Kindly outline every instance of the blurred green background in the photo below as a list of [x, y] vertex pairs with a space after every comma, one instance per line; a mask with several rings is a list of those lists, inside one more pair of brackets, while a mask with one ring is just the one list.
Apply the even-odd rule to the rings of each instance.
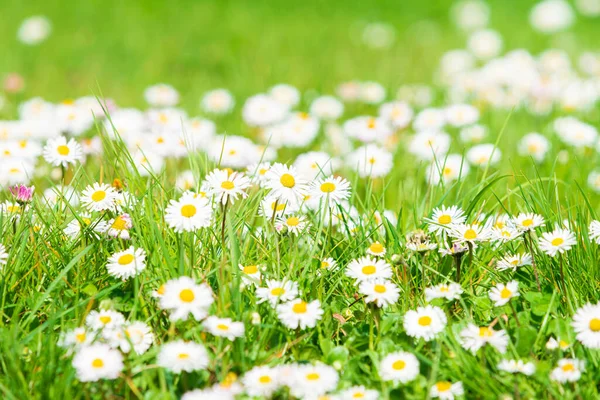
[[[181, 91], [183, 106], [191, 112], [197, 110], [199, 97], [206, 89], [227, 87], [238, 96], [247, 96], [280, 82], [290, 83], [303, 90], [314, 89], [330, 93], [340, 81], [355, 79], [380, 81], [393, 92], [401, 83], [429, 81], [444, 50], [465, 47], [466, 35], [453, 26], [449, 16], [450, 0], [390, 0], [380, 1], [348, 0], [344, 1], [224, 0], [217, 1], [119, 0], [44, 1], [2, 0], [0, 6], [0, 76], [15, 71], [25, 76], [26, 87], [20, 98], [40, 96], [52, 101], [98, 93], [98, 86], [105, 96], [113, 97], [121, 106], [144, 106], [142, 91], [148, 85], [159, 82], [168, 82]], [[581, 18], [570, 32], [549, 38], [533, 31], [527, 23], [528, 11], [535, 2], [526, 0], [497, 0], [488, 2], [493, 10], [490, 27], [503, 34], [506, 48], [527, 47], [534, 52], [558, 43], [563, 49], [574, 46], [594, 48], [597, 42], [597, 20]], [[27, 46], [17, 41], [16, 32], [23, 19], [33, 15], [45, 15], [52, 21], [53, 32], [46, 41], [36, 46]], [[377, 21], [389, 23], [396, 28], [396, 41], [392, 47], [384, 50], [370, 49], [361, 40], [362, 30], [367, 23]]]

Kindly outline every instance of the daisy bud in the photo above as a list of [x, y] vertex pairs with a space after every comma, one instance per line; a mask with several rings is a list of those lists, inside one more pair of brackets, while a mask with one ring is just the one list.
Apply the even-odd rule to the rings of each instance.
[[33, 194], [35, 187], [30, 185], [30, 187], [20, 184], [9, 188], [9, 190], [12, 194], [17, 202], [20, 204], [25, 204], [31, 202]]
[[333, 367], [337, 370], [340, 371], [343, 367], [343, 366], [342, 362], [338, 361], [336, 361], [333, 363]]
[[259, 313], [255, 312], [253, 312], [252, 315], [251, 323], [254, 325], [259, 325], [261, 322], [261, 317]]
[[402, 263], [402, 259], [401, 255], [397, 254], [393, 254], [391, 257], [391, 260], [392, 264], [396, 265], [400, 265]]

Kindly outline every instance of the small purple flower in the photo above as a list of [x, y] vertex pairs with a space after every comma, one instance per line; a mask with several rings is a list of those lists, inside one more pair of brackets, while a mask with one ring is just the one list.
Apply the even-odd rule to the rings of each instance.
[[9, 190], [19, 204], [25, 204], [31, 202], [33, 194], [35, 187], [33, 186], [28, 187], [28, 186], [20, 184], [9, 188]]

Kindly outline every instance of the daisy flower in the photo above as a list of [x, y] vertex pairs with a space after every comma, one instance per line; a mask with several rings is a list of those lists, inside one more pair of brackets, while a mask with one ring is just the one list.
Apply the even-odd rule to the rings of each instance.
[[208, 332], [214, 336], [224, 337], [232, 341], [239, 337], [243, 337], [245, 330], [243, 322], [235, 322], [228, 318], [219, 318], [215, 316], [210, 316], [203, 321], [203, 326]]
[[429, 393], [432, 398], [439, 398], [443, 400], [453, 400], [457, 396], [462, 396], [464, 393], [462, 382], [458, 381], [459, 382], [452, 383], [448, 381], [437, 381], [431, 388]]
[[165, 211], [165, 220], [169, 226], [176, 232], [191, 232], [206, 227], [210, 226], [213, 212], [209, 202], [206, 198], [191, 194], [185, 194], [178, 200], [171, 200]]
[[491, 239], [501, 243], [504, 243], [515, 239], [524, 233], [523, 232], [511, 227], [506, 226], [502, 228], [494, 227], [491, 230]]
[[86, 318], [86, 324], [89, 328], [93, 330], [114, 329], [118, 328], [123, 325], [125, 321], [124, 316], [120, 313], [115, 311], [102, 309], [99, 311], [91, 311], [90, 313]]
[[234, 98], [230, 92], [226, 89], [215, 89], [204, 94], [201, 101], [200, 106], [202, 110], [208, 113], [220, 115], [226, 114], [230, 112], [233, 108], [235, 104]]
[[277, 219], [275, 226], [278, 232], [284, 229], [293, 234], [296, 235], [303, 233], [309, 224], [306, 217], [301, 215], [290, 215], [292, 216], [281, 217]]
[[350, 197], [350, 184], [346, 179], [339, 177], [329, 176], [331, 177], [318, 179], [312, 183], [310, 193], [314, 198], [319, 200], [326, 199], [336, 204], [339, 204]]
[[296, 299], [289, 302], [277, 305], [277, 309], [278, 317], [283, 324], [290, 329], [294, 329], [298, 328], [302, 329], [315, 327], [318, 320], [322, 319], [323, 311], [320, 301], [316, 300], [308, 303], [300, 299]]
[[332, 366], [319, 363], [315, 365], [301, 365], [296, 367], [296, 370], [289, 384], [292, 395], [299, 398], [304, 398], [308, 396], [319, 396], [336, 389], [339, 380], [339, 376], [337, 372]]
[[267, 162], [261, 162], [260, 164], [256, 163], [251, 165], [247, 167], [247, 173], [250, 177], [251, 183], [258, 183], [262, 188], [267, 179], [267, 173], [271, 167], [271, 163]]
[[451, 282], [447, 284], [439, 284], [435, 286], [431, 287], [425, 289], [425, 294], [427, 302], [437, 298], [443, 298], [450, 301], [458, 299], [463, 292], [463, 290], [459, 283]]
[[550, 379], [556, 381], [560, 383], [571, 382], [575, 382], [579, 380], [583, 371], [585, 371], [585, 363], [583, 360], [575, 359], [563, 358], [558, 361], [557, 367], [552, 370], [550, 374]]
[[164, 286], [164, 293], [161, 297], [159, 303], [160, 308], [171, 312], [170, 317], [171, 321], [186, 320], [191, 313], [195, 320], [203, 320], [208, 314], [208, 309], [214, 301], [212, 289], [206, 283], [198, 284], [192, 279], [186, 276], [167, 281]]
[[570, 344], [559, 337], [555, 338], [554, 337], [550, 337], [545, 346], [547, 350], [555, 350], [559, 348], [562, 350], [567, 350], [570, 346]]
[[471, 323], [460, 332], [461, 344], [464, 349], [469, 350], [474, 354], [485, 345], [489, 344], [501, 353], [504, 354], [508, 345], [509, 338], [505, 330], [499, 330], [497, 331], [489, 327], [479, 327]]
[[374, 242], [367, 248], [366, 253], [372, 256], [379, 257], [384, 257], [386, 253], [386, 249], [380, 242], [376, 241], [377, 242]]
[[480, 224], [474, 224], [470, 225], [466, 224], [458, 224], [452, 226], [450, 230], [450, 236], [460, 242], [477, 243], [475, 242], [485, 241], [489, 239], [492, 232], [487, 228]]
[[129, 231], [133, 226], [131, 218], [128, 214], [122, 214], [113, 219], [110, 220], [107, 225], [107, 231], [108, 236], [122, 239], [126, 240], [130, 239], [130, 235]]
[[363, 386], [354, 386], [344, 390], [340, 394], [341, 399], [355, 399], [372, 400], [376, 400], [380, 399], [379, 392], [371, 389], [367, 389]]
[[0, 267], [7, 264], [8, 255], [8, 251], [7, 253], [6, 248], [4, 245], [0, 244]]
[[298, 295], [298, 283], [291, 281], [280, 281], [268, 279], [266, 282], [267, 287], [260, 287], [256, 289], [257, 303], [258, 304], [268, 301], [273, 308], [279, 303], [284, 303], [296, 299]]
[[358, 289], [361, 294], [365, 296], [365, 302], [369, 303], [374, 302], [379, 307], [384, 307], [397, 302], [399, 297], [399, 288], [393, 283], [387, 280], [380, 278], [361, 282]]
[[578, 309], [573, 317], [572, 327], [577, 334], [576, 338], [587, 348], [596, 349], [600, 348], [600, 301], [597, 304], [593, 305], [589, 303]]
[[382, 380], [387, 381], [391, 381], [405, 383], [412, 381], [419, 375], [419, 360], [412, 354], [407, 352], [399, 351], [388, 355], [382, 359], [379, 365], [379, 374]]
[[79, 327], [74, 329], [70, 330], [63, 334], [59, 340], [58, 345], [64, 348], [78, 348], [82, 346], [91, 344], [94, 338], [94, 335], [87, 331], [85, 327]]
[[[456, 256], [466, 252], [469, 250], [468, 246], [458, 242], [454, 242], [451, 246], [449, 245], [446, 246], [439, 249], [439, 253], [445, 256]], [[474, 247], [475, 249], [475, 244]]]
[[148, 87], [144, 92], [144, 98], [148, 104], [154, 107], [172, 107], [176, 105], [179, 101], [179, 94], [175, 88], [170, 85], [162, 83], [161, 83]]
[[332, 258], [328, 257], [330, 258], [325, 258], [320, 261], [320, 265], [319, 266], [320, 270], [331, 270], [336, 268], [337, 266], [337, 261]]
[[115, 202], [117, 195], [115, 190], [110, 185], [106, 184], [94, 183], [93, 185], [89, 186], [83, 191], [80, 199], [83, 206], [90, 212], [96, 212], [108, 210], [115, 210], [116, 206], [116, 202]]
[[346, 275], [357, 280], [357, 283], [368, 280], [378, 278], [389, 279], [392, 275], [392, 271], [390, 265], [383, 260], [373, 258], [366, 256], [350, 262], [346, 268]]
[[568, 229], [562, 229], [557, 227], [553, 232], [545, 232], [539, 240], [539, 245], [540, 249], [551, 257], [555, 257], [557, 253], [563, 253], [571, 249], [576, 243], [576, 239], [573, 233]]
[[238, 266], [242, 274], [242, 279], [245, 284], [250, 285], [256, 285], [260, 283], [261, 277], [261, 273], [258, 265], [249, 265], [243, 266], [242, 264]]
[[422, 338], [427, 341], [430, 341], [434, 339], [436, 335], [443, 331], [447, 323], [447, 318], [444, 312], [441, 308], [434, 306], [428, 305], [424, 307], [418, 307], [417, 310], [409, 310], [404, 317], [403, 325], [407, 335], [417, 338]]
[[202, 344], [191, 342], [186, 342], [182, 340], [178, 340], [165, 343], [162, 345], [157, 358], [157, 364], [160, 366], [178, 374], [184, 371], [189, 372], [205, 369], [209, 363], [208, 352]]
[[538, 227], [544, 225], [544, 218], [538, 214], [532, 213], [520, 213], [517, 217], [513, 218], [513, 223], [516, 228], [523, 231], [529, 231], [533, 230]]
[[265, 366], [255, 366], [244, 375], [242, 379], [242, 383], [247, 394], [251, 396], [268, 398], [279, 388], [280, 384], [278, 369]]
[[500, 260], [496, 263], [496, 268], [500, 271], [510, 269], [514, 271], [519, 267], [531, 265], [532, 261], [531, 254], [518, 253], [514, 255], [506, 255]]
[[248, 196], [245, 190], [250, 187], [250, 180], [245, 174], [237, 172], [232, 172], [225, 170], [215, 169], [206, 177], [206, 181], [208, 190], [208, 195], [214, 196], [216, 201], [223, 204], [229, 202], [234, 203], [239, 197], [244, 198]]
[[376, 178], [386, 176], [391, 170], [393, 166], [393, 155], [385, 149], [374, 144], [368, 144], [357, 149], [348, 155], [347, 160], [348, 167], [356, 170], [361, 177], [367, 177]]
[[431, 242], [427, 240], [427, 241], [422, 242], [410, 241], [406, 243], [406, 248], [412, 251], [418, 252], [419, 253], [423, 253], [429, 251], [434, 250], [437, 248], [437, 244]]
[[600, 221], [594, 220], [590, 223], [589, 228], [589, 237], [590, 241], [592, 241], [598, 244], [600, 244]]
[[84, 159], [82, 146], [73, 139], [67, 140], [63, 135], [52, 139], [49, 139], [43, 149], [43, 157], [48, 163], [54, 166], [60, 166], [67, 167], [71, 164], [73, 164]]
[[286, 215], [290, 215], [296, 213], [299, 209], [299, 204], [289, 202], [289, 201], [280, 200], [279, 198], [269, 195], [261, 202], [260, 214], [267, 219], [271, 219], [274, 217], [282, 217]]
[[271, 189], [270, 195], [283, 203], [288, 203], [294, 205], [298, 205], [302, 203], [304, 195], [308, 194], [308, 186], [306, 180], [300, 176], [294, 167], [278, 163], [275, 163], [267, 173], [267, 180], [264, 186]]
[[119, 347], [124, 353], [128, 353], [133, 349], [136, 354], [140, 355], [145, 353], [151, 346], [154, 340], [154, 335], [148, 325], [141, 321], [135, 321], [126, 323], [120, 327], [112, 330], [107, 330], [103, 331], [103, 335], [108, 342], [114, 347]]
[[452, 225], [458, 225], [463, 224], [466, 220], [463, 210], [456, 206], [447, 207], [443, 206], [440, 208], [435, 208], [432, 213], [432, 217], [424, 219], [428, 222], [428, 228], [430, 232], [439, 233], [449, 230]]
[[500, 283], [490, 290], [489, 295], [490, 299], [494, 302], [494, 306], [499, 307], [505, 305], [514, 297], [519, 296], [518, 286], [519, 282], [514, 280], [504, 284]]
[[427, 167], [425, 172], [427, 181], [431, 185], [448, 184], [460, 178], [463, 178], [469, 174], [470, 170], [469, 163], [459, 154], [448, 154], [442, 158], [433, 160], [431, 164]]
[[107, 264], [107, 268], [109, 275], [125, 280], [138, 275], [146, 268], [145, 257], [146, 259], [146, 252], [141, 248], [136, 248], [131, 246], [126, 250], [115, 253], [109, 257]]
[[78, 350], [72, 361], [72, 365], [76, 369], [77, 377], [81, 382], [94, 382], [103, 379], [116, 379], [124, 368], [123, 358], [120, 352], [112, 349], [107, 344], [93, 344], [85, 346]]
[[521, 360], [517, 360], [512, 359], [508, 360], [501, 360], [497, 367], [499, 370], [515, 374], [516, 373], [521, 373], [527, 376], [532, 376], [536, 369], [534, 362], [524, 362]]

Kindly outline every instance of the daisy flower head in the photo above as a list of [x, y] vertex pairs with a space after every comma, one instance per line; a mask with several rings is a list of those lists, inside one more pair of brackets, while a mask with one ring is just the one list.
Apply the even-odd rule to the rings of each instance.
[[108, 236], [122, 239], [126, 240], [130, 240], [130, 235], [129, 231], [133, 226], [132, 220], [129, 214], [122, 214], [111, 220], [107, 223], [107, 231]]
[[245, 123], [252, 127], [264, 127], [279, 122], [285, 118], [289, 110], [290, 107], [278, 101], [272, 96], [264, 94], [257, 94], [247, 99], [242, 110], [242, 116]]
[[157, 357], [157, 364], [160, 366], [178, 374], [184, 371], [189, 372], [205, 369], [209, 363], [209, 359], [208, 352], [202, 344], [191, 342], [186, 342], [182, 340], [178, 340], [165, 343], [162, 345]]
[[252, 183], [256, 183], [262, 187], [267, 179], [267, 173], [271, 167], [271, 163], [267, 162], [263, 162], [257, 163], [251, 165], [247, 167], [246, 171], [249, 176]]
[[313, 365], [303, 365], [297, 366], [292, 378], [289, 383], [290, 389], [293, 396], [300, 398], [304, 398], [308, 396], [319, 396], [336, 389], [339, 379], [338, 372], [331, 366], [320, 363]]
[[374, 144], [368, 144], [357, 149], [347, 156], [347, 166], [356, 170], [362, 178], [366, 177], [377, 178], [386, 176], [391, 170], [393, 166], [393, 155], [387, 150]]
[[302, 215], [291, 215], [278, 218], [275, 224], [275, 227], [278, 232], [280, 232], [285, 229], [288, 232], [295, 235], [299, 235], [304, 232], [309, 225], [309, 223], [306, 217]]
[[464, 395], [463, 383], [459, 381], [454, 383], [447, 381], [438, 381], [430, 389], [429, 393], [432, 398], [439, 398], [443, 400], [452, 400], [456, 397]]
[[235, 104], [235, 100], [231, 93], [226, 89], [216, 89], [208, 92], [204, 94], [201, 101], [200, 106], [203, 111], [207, 113], [221, 115], [229, 113], [233, 108]]
[[60, 166], [67, 167], [71, 164], [73, 164], [84, 159], [82, 146], [73, 139], [67, 140], [63, 135], [52, 139], [49, 139], [43, 149], [43, 157], [48, 163], [54, 166]]
[[470, 351], [474, 354], [481, 348], [487, 344], [489, 344], [501, 353], [504, 354], [508, 345], [509, 338], [505, 330], [495, 330], [490, 327], [485, 326], [483, 327], [479, 327], [471, 323], [460, 332], [460, 341], [463, 348]]
[[466, 157], [470, 164], [483, 168], [489, 165], [492, 166], [496, 164], [500, 161], [502, 153], [495, 145], [491, 144], [478, 144], [469, 149], [466, 154]]
[[454, 242], [450, 245], [446, 245], [446, 247], [443, 247], [439, 249], [439, 253], [443, 255], [444, 256], [459, 256], [469, 250], [468, 246], [463, 243], [465, 242]]
[[405, 102], [391, 102], [382, 104], [379, 109], [379, 113], [382, 118], [387, 121], [393, 128], [398, 129], [402, 129], [407, 127], [410, 123], [412, 119], [414, 114], [413, 110], [409, 104]]
[[260, 287], [256, 289], [257, 303], [258, 304], [265, 302], [269, 302], [271, 306], [275, 307], [278, 303], [284, 303], [296, 299], [298, 295], [298, 284], [293, 281], [280, 281], [268, 279], [266, 282], [266, 287]]
[[446, 122], [450, 125], [456, 127], [460, 127], [472, 125], [478, 122], [480, 114], [478, 109], [476, 107], [469, 104], [452, 104], [445, 108]]
[[369, 255], [377, 257], [381, 257], [385, 256], [386, 252], [386, 248], [378, 241], [376, 241], [370, 244], [366, 251], [366, 253]]
[[367, 256], [351, 261], [346, 268], [346, 275], [354, 279], [359, 283], [365, 281], [378, 278], [386, 279], [390, 279], [392, 275], [392, 270], [390, 265], [382, 259], [372, 258]]
[[215, 316], [210, 316], [203, 321], [203, 326], [208, 332], [214, 336], [224, 337], [232, 341], [239, 337], [243, 337], [245, 330], [243, 322], [235, 322], [230, 318], [219, 318]]
[[524, 232], [518, 230], [515, 228], [509, 226], [505, 226], [501, 228], [495, 227], [491, 228], [491, 240], [495, 241], [501, 244], [515, 239], [519, 237]]
[[270, 195], [282, 203], [288, 203], [294, 206], [301, 204], [304, 198], [304, 195], [308, 194], [308, 188], [307, 181], [296, 171], [295, 167], [277, 163], [275, 163], [267, 173], [267, 180], [265, 184], [266, 187], [271, 189]]
[[578, 309], [573, 317], [572, 326], [577, 334], [576, 338], [586, 347], [592, 349], [596, 349], [600, 348], [600, 302], [594, 305], [589, 303]]
[[558, 361], [557, 367], [552, 370], [550, 374], [550, 379], [559, 383], [574, 382], [578, 381], [581, 377], [581, 373], [585, 371], [585, 363], [583, 360], [567, 358], [563, 358]]
[[513, 218], [513, 223], [516, 228], [522, 231], [530, 231], [540, 226], [545, 226], [544, 218], [540, 215], [533, 213], [520, 213], [517, 217]]
[[224, 204], [228, 202], [232, 203], [236, 201], [238, 197], [245, 198], [249, 195], [244, 191], [251, 186], [250, 181], [245, 174], [238, 172], [231, 172], [227, 170], [215, 169], [206, 177], [206, 186], [208, 190], [208, 195], [213, 196], [217, 202]]
[[29, 46], [36, 45], [44, 41], [50, 34], [52, 30], [52, 25], [49, 19], [42, 15], [34, 15], [23, 20], [17, 32], [17, 37], [19, 41]]
[[242, 280], [245, 284], [250, 285], [256, 285], [260, 283], [262, 275], [260, 270], [259, 265], [242, 265], [238, 265], [238, 266], [242, 274], [241, 273]]
[[178, 200], [172, 200], [165, 210], [165, 220], [169, 226], [176, 232], [191, 232], [210, 226], [212, 218], [213, 211], [208, 200], [204, 197], [197, 195], [186, 193]]
[[414, 251], [419, 253], [423, 253], [429, 251], [434, 250], [437, 248], [437, 244], [429, 241], [430, 240], [425, 240], [427, 241], [408, 241], [406, 244], [406, 248], [412, 251]]
[[414, 135], [409, 146], [409, 151], [420, 159], [428, 161], [442, 160], [447, 153], [450, 147], [451, 139], [449, 135], [445, 132], [435, 131], [421, 131]]
[[380, 278], [377, 279], [374, 279], [360, 282], [358, 289], [359, 293], [365, 297], [364, 299], [366, 303], [375, 303], [379, 307], [386, 307], [397, 302], [398, 301], [400, 289], [393, 282]]
[[107, 268], [109, 275], [125, 280], [138, 275], [146, 268], [145, 258], [146, 260], [146, 253], [144, 249], [131, 246], [129, 248], [123, 251], [117, 252], [110, 256], [107, 262]]
[[172, 107], [176, 105], [179, 101], [179, 94], [175, 88], [167, 84], [161, 83], [148, 87], [144, 92], [144, 97], [146, 101], [150, 106], [155, 107]]
[[387, 121], [381, 118], [377, 118], [369, 116], [359, 116], [348, 120], [343, 125], [344, 133], [349, 137], [354, 138], [362, 142], [366, 143], [378, 141], [380, 142], [392, 135], [393, 131]]
[[140, 321], [135, 321], [130, 323], [126, 323], [120, 327], [115, 329], [105, 330], [103, 332], [104, 339], [114, 348], [120, 348], [124, 353], [128, 353], [133, 349], [136, 354], [144, 354], [150, 347], [154, 340], [154, 335], [148, 325]]
[[500, 361], [497, 367], [499, 370], [514, 374], [519, 373], [529, 376], [533, 375], [536, 369], [534, 362], [525, 362], [521, 360], [517, 360], [511, 359], [509, 360], [505, 360]]
[[99, 330], [108, 329], [115, 329], [121, 327], [125, 321], [124, 317], [121, 313], [111, 310], [102, 309], [99, 311], [91, 311], [86, 318], [86, 325], [91, 329], [95, 331]]
[[91, 344], [94, 339], [94, 335], [87, 331], [85, 327], [79, 327], [74, 329], [70, 330], [63, 334], [59, 340], [58, 345], [64, 348], [78, 348], [82, 346]]
[[533, 132], [526, 135], [521, 139], [518, 145], [518, 151], [521, 156], [526, 156], [531, 157], [538, 163], [542, 162], [545, 158], [546, 154], [550, 148], [550, 141], [544, 136], [538, 133]]
[[381, 361], [379, 365], [379, 374], [382, 380], [387, 381], [391, 381], [405, 383], [412, 381], [419, 375], [419, 360], [411, 353], [400, 351], [386, 355]]
[[447, 323], [447, 319], [446, 315], [442, 309], [435, 306], [428, 305], [423, 307], [418, 307], [417, 310], [410, 310], [405, 314], [403, 324], [405, 330], [408, 335], [415, 338], [422, 338], [427, 341], [431, 341], [437, 335], [443, 331]]
[[425, 170], [427, 180], [430, 185], [448, 184], [458, 179], [463, 178], [469, 173], [470, 169], [469, 163], [459, 154], [449, 154], [441, 159], [435, 159]]
[[344, 111], [344, 106], [342, 102], [336, 98], [332, 96], [321, 96], [312, 101], [310, 108], [310, 114], [321, 120], [330, 121], [334, 121], [340, 118]]
[[297, 299], [281, 304], [277, 305], [277, 309], [278, 317], [282, 323], [282, 324], [291, 329], [301, 328], [299, 329], [314, 328], [319, 320], [321, 319], [324, 312], [318, 299], [311, 302], [306, 302], [301, 299]]
[[208, 314], [208, 310], [214, 301], [212, 289], [206, 283], [198, 284], [192, 279], [184, 276], [179, 278], [173, 279], [164, 284], [164, 294], [160, 297], [159, 302], [160, 308], [171, 312], [170, 317], [172, 321], [182, 320], [186, 321], [191, 313], [195, 320], [203, 320]]
[[380, 399], [380, 395], [378, 391], [371, 389], [367, 389], [363, 385], [359, 386], [354, 386], [344, 390], [340, 394], [341, 399], [355, 399], [372, 400], [376, 400]]
[[324, 258], [320, 260], [319, 265], [319, 269], [320, 271], [325, 270], [332, 270], [336, 268], [337, 266], [337, 261], [334, 259], [330, 257], [326, 258]]
[[559, 337], [555, 338], [554, 337], [550, 337], [545, 346], [547, 350], [555, 350], [560, 348], [560, 350], [567, 350], [570, 346], [570, 344], [564, 340]]
[[502, 259], [498, 260], [496, 264], [496, 268], [500, 271], [502, 271], [510, 269], [514, 271], [518, 268], [523, 266], [532, 265], [532, 259], [530, 254], [520, 253], [516, 253], [518, 254], [504, 256]]
[[491, 235], [491, 230], [481, 224], [457, 224], [452, 226], [449, 233], [451, 237], [455, 239], [460, 242], [467, 243], [475, 243], [485, 241], [489, 239]]
[[519, 287], [518, 289], [519, 282], [514, 280], [505, 284], [501, 283], [498, 284], [490, 290], [489, 295], [490, 299], [494, 302], [494, 306], [499, 307], [505, 305], [513, 298], [519, 296]]
[[600, 221], [594, 220], [590, 223], [588, 230], [589, 230], [589, 239], [597, 244], [600, 244]]
[[429, 302], [437, 298], [443, 298], [449, 301], [458, 299], [463, 292], [463, 290], [459, 283], [451, 282], [447, 284], [443, 283], [435, 286], [426, 288], [425, 291], [426, 300]]
[[72, 363], [73, 367], [76, 369], [77, 377], [81, 382], [94, 382], [103, 379], [116, 379], [124, 368], [123, 359], [121, 353], [117, 350], [112, 349], [106, 344], [97, 343], [81, 347], [74, 356]]
[[296, 213], [300, 209], [299, 204], [289, 202], [270, 195], [267, 195], [261, 202], [260, 210], [260, 214], [266, 219], [279, 218]]
[[539, 240], [539, 245], [540, 249], [551, 257], [555, 257], [559, 253], [563, 253], [571, 249], [576, 243], [576, 239], [573, 233], [568, 229], [562, 229], [558, 227], [552, 232], [545, 232]]
[[106, 184], [94, 183], [93, 185], [89, 186], [83, 191], [80, 199], [83, 206], [90, 212], [96, 212], [108, 210], [116, 210], [116, 201], [117, 193], [110, 185]]
[[244, 375], [242, 379], [242, 383], [247, 394], [251, 396], [269, 398], [280, 386], [280, 380], [277, 368], [273, 368], [266, 366], [255, 366]]
[[428, 228], [430, 232], [439, 233], [449, 230], [453, 225], [462, 224], [467, 220], [462, 209], [456, 206], [445, 207], [447, 206], [442, 206], [439, 208], [435, 208], [432, 213], [432, 217], [424, 219], [428, 222]]
[[321, 178], [315, 181], [311, 184], [310, 193], [316, 199], [327, 201], [338, 204], [348, 199], [351, 191], [350, 184], [347, 180], [341, 177], [331, 176], [327, 178]]

